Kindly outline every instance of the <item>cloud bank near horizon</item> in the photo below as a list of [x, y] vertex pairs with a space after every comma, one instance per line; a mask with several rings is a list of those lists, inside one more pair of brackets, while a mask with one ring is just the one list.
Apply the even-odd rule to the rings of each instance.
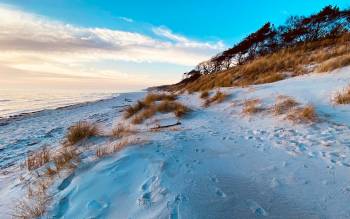
[[[67, 78], [74, 76], [107, 79], [115, 80], [117, 84], [147, 86], [154, 84], [173, 82], [175, 76], [163, 77], [154, 77], [151, 72], [142, 72], [143, 63], [162, 63], [169, 66], [180, 66], [184, 68], [189, 68], [224, 49], [225, 45], [221, 41], [213, 42], [205, 42], [194, 40], [174, 33], [166, 27], [152, 27], [153, 36], [140, 33], [113, 29], [94, 27], [82, 27], [65, 23], [8, 6], [0, 5], [0, 48], [1, 52], [0, 57], [0, 76], [10, 81], [11, 74], [5, 73], [11, 69], [17, 72], [16, 76], [11, 76], [18, 80], [24, 77], [27, 72], [45, 73], [48, 78], [55, 75], [67, 76]], [[118, 67], [117, 62], [125, 62], [131, 65], [139, 65], [138, 73], [121, 71]], [[107, 62], [115, 64], [108, 68], [102, 64]], [[135, 22], [127, 18], [130, 23]], [[162, 78], [159, 82], [156, 78]], [[166, 70], [163, 74], [167, 74]]]

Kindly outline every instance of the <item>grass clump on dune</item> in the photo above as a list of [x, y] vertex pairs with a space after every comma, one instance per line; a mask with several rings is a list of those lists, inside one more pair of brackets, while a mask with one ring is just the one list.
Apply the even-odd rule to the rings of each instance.
[[275, 115], [280, 115], [288, 112], [298, 105], [300, 104], [294, 99], [290, 97], [286, 96], [279, 96], [276, 101], [275, 105], [274, 105], [272, 110]]
[[26, 164], [27, 168], [29, 171], [37, 169], [50, 162], [50, 152], [48, 148], [46, 147], [44, 147], [39, 150], [28, 155], [26, 160]]
[[318, 66], [317, 71], [320, 72], [328, 72], [342, 67], [350, 65], [350, 55], [348, 54], [333, 58], [322, 63]]
[[209, 96], [209, 92], [208, 91], [204, 91], [200, 94], [200, 98], [203, 99], [207, 99]]
[[250, 115], [258, 113], [263, 111], [265, 109], [261, 107], [261, 100], [259, 99], [248, 99], [250, 100], [245, 100], [243, 104], [242, 114], [245, 115]]
[[159, 103], [154, 103], [133, 117], [132, 122], [134, 124], [139, 124], [143, 123], [143, 121], [152, 117], [157, 113], [169, 113], [173, 112], [176, 117], [180, 118], [186, 115], [190, 110], [190, 109], [181, 103], [176, 101], [172, 101], [164, 100], [166, 101], [162, 101]]
[[133, 124], [139, 124], [143, 123], [147, 119], [152, 117], [158, 113], [169, 113], [173, 112], [175, 116], [179, 118], [182, 117], [190, 111], [190, 109], [181, 103], [175, 100], [178, 98], [176, 94], [159, 93], [149, 93], [144, 99], [139, 101], [135, 104], [127, 108], [124, 114], [124, 118], [129, 119], [130, 117]]
[[297, 123], [313, 123], [317, 121], [318, 120], [318, 116], [314, 107], [315, 106], [309, 105], [302, 107], [296, 108], [290, 112], [287, 116], [287, 119]]
[[150, 93], [142, 100], [137, 101], [137, 103], [126, 108], [128, 109], [125, 110], [124, 117], [126, 119], [128, 119], [137, 114], [141, 111], [146, 108], [149, 108], [154, 102], [161, 101], [175, 101], [177, 97], [175, 94], [168, 94], [160, 93], [162, 94], [154, 93]]
[[217, 91], [215, 95], [213, 97], [209, 98], [204, 102], [204, 106], [207, 107], [208, 107], [214, 103], [221, 103], [227, 99], [229, 95], [224, 93], [220, 91]]
[[334, 102], [337, 104], [350, 104], [350, 86], [346, 87], [348, 88], [343, 89], [343, 91], [337, 93], [334, 98]]
[[112, 131], [112, 136], [118, 138], [119, 138], [131, 135], [135, 133], [137, 131], [133, 130], [130, 126], [122, 125], [124, 124], [119, 124], [113, 128]]
[[66, 136], [67, 142], [71, 145], [75, 144], [82, 140], [86, 139], [93, 136], [97, 136], [101, 133], [99, 127], [95, 124], [91, 124], [93, 123], [83, 121], [79, 121], [79, 122], [69, 128], [68, 132]]

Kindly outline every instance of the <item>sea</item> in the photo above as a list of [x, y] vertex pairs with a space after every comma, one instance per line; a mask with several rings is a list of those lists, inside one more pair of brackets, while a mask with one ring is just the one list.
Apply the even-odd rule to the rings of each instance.
[[0, 89], [0, 118], [6, 118], [17, 115], [39, 111], [47, 109], [55, 109], [61, 107], [82, 103], [87, 102], [110, 98], [117, 96], [119, 92], [115, 91], [99, 91], [93, 90], [75, 91], [53, 90], [34, 90], [6, 89]]

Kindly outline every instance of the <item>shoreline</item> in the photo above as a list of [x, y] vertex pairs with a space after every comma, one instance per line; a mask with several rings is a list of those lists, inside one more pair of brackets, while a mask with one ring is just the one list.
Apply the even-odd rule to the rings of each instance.
[[[90, 104], [92, 104], [104, 101], [112, 100], [124, 94], [127, 94], [140, 93], [145, 91], [133, 91], [135, 92], [132, 92], [116, 93], [110, 95], [112, 96], [90, 101], [79, 102], [53, 108], [42, 109], [40, 110], [35, 110], [31, 112], [24, 112], [8, 116], [9, 117], [1, 117], [0, 115], [0, 127], [6, 126], [7, 125], [14, 121], [19, 121], [29, 117], [37, 116], [43, 113], [51, 112], [56, 110], [60, 110], [73, 109], [86, 106]], [[129, 100], [128, 100], [128, 101], [132, 102]]]

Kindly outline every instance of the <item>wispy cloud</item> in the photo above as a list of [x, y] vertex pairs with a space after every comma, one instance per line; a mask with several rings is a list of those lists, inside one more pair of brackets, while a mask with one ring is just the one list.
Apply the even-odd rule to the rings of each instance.
[[153, 28], [153, 31], [156, 35], [164, 37], [175, 42], [177, 46], [191, 48], [205, 49], [214, 50], [221, 50], [225, 48], [225, 44], [221, 41], [215, 42], [217, 43], [202, 42], [191, 40], [183, 36], [176, 34], [175, 34], [169, 29], [165, 27], [155, 27], [157, 28]]
[[[2, 52], [0, 55], [0, 70], [5, 67], [20, 70], [28, 70], [36, 72], [43, 72], [55, 74], [61, 74], [97, 77], [108, 77], [116, 79], [121, 78], [119, 70], [111, 69], [106, 73], [101, 71], [97, 68], [92, 71], [84, 67], [84, 63], [96, 63], [96, 65], [103, 61], [121, 61], [133, 63], [166, 63], [175, 65], [192, 66], [216, 53], [225, 47], [222, 42], [202, 42], [189, 39], [183, 36], [177, 35], [170, 30], [162, 27], [152, 29], [156, 36], [150, 36], [140, 33], [103, 28], [93, 27], [89, 28], [77, 26], [50, 19], [45, 17], [0, 5], [0, 49]], [[133, 22], [130, 18], [120, 18], [127, 22]]]
[[129, 23], [133, 23], [135, 21], [133, 19], [126, 17], [119, 17], [119, 19]]

